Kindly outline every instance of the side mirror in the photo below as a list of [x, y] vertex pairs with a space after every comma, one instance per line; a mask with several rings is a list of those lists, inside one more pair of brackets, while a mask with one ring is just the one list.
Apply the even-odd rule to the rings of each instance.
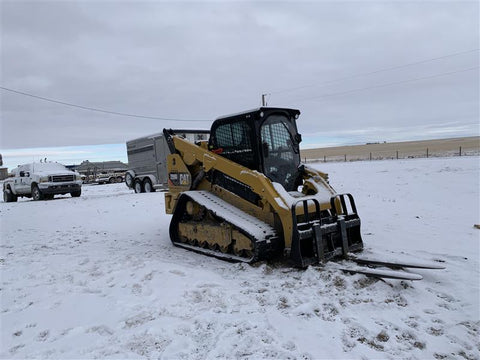
[[262, 144], [262, 148], [265, 159], [266, 158], [269, 156], [269, 147], [267, 142], [263, 142]]
[[302, 140], [302, 135], [298, 133], [297, 133], [294, 138], [295, 138], [296, 143], [299, 144]]

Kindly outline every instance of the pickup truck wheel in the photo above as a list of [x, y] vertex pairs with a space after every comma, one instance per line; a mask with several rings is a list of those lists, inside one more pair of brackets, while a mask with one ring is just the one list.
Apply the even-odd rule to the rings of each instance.
[[138, 178], [136, 181], [135, 179], [134, 187], [135, 193], [143, 193], [144, 191], [143, 185], [141, 181]]
[[81, 188], [80, 190], [73, 192], [70, 193], [72, 197], [80, 197], [81, 195]]
[[112, 184], [116, 182], [116, 179], [113, 177], [112, 176], [109, 180], [109, 183]]
[[118, 183], [121, 183], [123, 180], [124, 179], [120, 176], [119, 175], [116, 179], [117, 184]]
[[4, 202], [11, 202], [11, 198], [10, 193], [8, 190], [4, 190], [3, 193], [3, 198]]
[[37, 185], [34, 185], [32, 188], [32, 199], [35, 201], [42, 200], [44, 199], [44, 195], [41, 192]]
[[146, 178], [143, 183], [144, 191], [148, 193], [149, 192], [153, 192], [156, 190], [153, 187], [151, 182], [150, 179]]
[[18, 198], [17, 196], [12, 193], [10, 189], [5, 189], [3, 194], [4, 202], [16, 202]]

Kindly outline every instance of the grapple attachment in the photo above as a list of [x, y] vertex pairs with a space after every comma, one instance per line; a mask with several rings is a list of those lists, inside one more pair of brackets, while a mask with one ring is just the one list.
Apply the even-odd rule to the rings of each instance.
[[[294, 226], [290, 257], [295, 266], [303, 268], [313, 264], [326, 262], [336, 257], [342, 257], [346, 258], [348, 253], [360, 251], [363, 249], [363, 243], [360, 231], [360, 219], [357, 213], [355, 202], [351, 194], [338, 194], [330, 199], [331, 208], [329, 214], [320, 211], [320, 205], [317, 199], [313, 198], [305, 199], [301, 199], [292, 205], [293, 227]], [[303, 216], [298, 216], [296, 211], [299, 203], [303, 203]], [[315, 208], [314, 213], [309, 212], [309, 205], [313, 203]]]

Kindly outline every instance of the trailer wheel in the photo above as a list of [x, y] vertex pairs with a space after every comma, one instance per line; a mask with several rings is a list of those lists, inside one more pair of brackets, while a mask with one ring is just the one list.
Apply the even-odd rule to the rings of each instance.
[[116, 178], [115, 177], [111, 177], [110, 179], [109, 177], [109, 183], [112, 184], [116, 182]]
[[153, 187], [151, 182], [150, 179], [146, 178], [144, 181], [143, 186], [145, 192], [153, 192], [156, 190]]
[[144, 190], [142, 182], [138, 179], [136, 179], [134, 185], [135, 194], [136, 193], [143, 193], [144, 191]]
[[121, 183], [123, 180], [121, 176], [119, 176], [116, 178], [116, 182], [118, 183]]
[[132, 174], [128, 173], [126, 173], [125, 178], [125, 182], [127, 186], [127, 187], [132, 188], [134, 184], [133, 182], [133, 178]]

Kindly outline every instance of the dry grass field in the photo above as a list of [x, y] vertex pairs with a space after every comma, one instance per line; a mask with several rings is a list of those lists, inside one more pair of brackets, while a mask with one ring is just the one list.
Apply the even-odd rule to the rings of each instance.
[[381, 143], [334, 147], [301, 150], [302, 161], [306, 162], [321, 161], [352, 161], [361, 160], [398, 159], [418, 157], [427, 157], [476, 155], [480, 155], [480, 136], [443, 139], [401, 142]]

